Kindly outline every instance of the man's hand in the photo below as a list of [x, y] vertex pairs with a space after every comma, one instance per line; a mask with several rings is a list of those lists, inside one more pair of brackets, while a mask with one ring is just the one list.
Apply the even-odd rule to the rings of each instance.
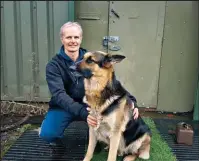
[[[87, 118], [87, 121], [88, 125], [93, 126], [93, 127], [97, 126], [97, 119], [89, 114]], [[87, 108], [88, 112], [90, 112], [90, 108], [88, 106]]]
[[134, 119], [136, 120], [138, 118], [139, 114], [138, 108], [134, 108], [133, 113]]
[[135, 107], [133, 101], [132, 103], [133, 115], [135, 120], [138, 118], [139, 114], [138, 108]]
[[93, 127], [97, 126], [97, 119], [89, 114], [87, 118], [87, 121], [88, 125], [93, 126]]

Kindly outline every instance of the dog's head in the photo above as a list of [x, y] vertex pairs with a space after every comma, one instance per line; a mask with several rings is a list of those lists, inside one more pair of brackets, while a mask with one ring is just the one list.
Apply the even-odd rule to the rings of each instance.
[[84, 56], [82, 60], [76, 64], [77, 66], [77, 71], [85, 77], [83, 78], [89, 79], [93, 77], [107, 77], [108, 80], [108, 78], [113, 71], [113, 65], [122, 61], [125, 57], [126, 56], [118, 55], [113, 55], [100, 51], [97, 51], [93, 52], [87, 52]]

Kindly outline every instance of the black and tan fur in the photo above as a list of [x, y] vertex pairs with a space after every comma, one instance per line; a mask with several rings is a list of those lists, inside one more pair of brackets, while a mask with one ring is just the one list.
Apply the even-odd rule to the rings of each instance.
[[118, 63], [126, 57], [119, 55], [112, 55], [99, 51], [94, 52], [89, 52], [85, 54], [83, 60], [77, 64], [77, 71], [85, 77], [84, 82], [85, 89], [85, 93], [84, 102], [88, 104], [92, 108], [90, 113], [98, 118], [103, 118], [98, 120], [98, 126], [94, 128], [95, 127], [89, 126], [89, 143], [86, 155], [83, 161], [89, 161], [92, 159], [94, 150], [96, 145], [97, 141], [101, 141], [107, 144], [109, 147], [108, 161], [116, 161], [117, 154], [124, 155], [124, 161], [132, 161], [139, 157], [139, 158], [148, 159], [150, 155], [150, 149], [151, 133], [148, 127], [140, 117], [134, 121], [133, 116], [133, 109], [131, 105], [131, 101], [127, 95], [126, 91], [115, 77], [114, 71], [113, 64]]

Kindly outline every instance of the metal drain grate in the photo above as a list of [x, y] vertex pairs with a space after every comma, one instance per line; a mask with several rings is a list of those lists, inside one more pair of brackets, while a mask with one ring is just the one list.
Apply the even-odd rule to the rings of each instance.
[[199, 122], [195, 121], [183, 121], [192, 125], [194, 129], [194, 144], [191, 146], [186, 145], [182, 144], [177, 144], [175, 140], [176, 140], [175, 135], [172, 135], [168, 134], [168, 130], [171, 129], [175, 128], [177, 123], [182, 121], [182, 120], [164, 119], [154, 119], [155, 124], [161, 135], [165, 140], [168, 144], [171, 149], [172, 147], [172, 152], [175, 154], [178, 161], [199, 161], [199, 131], [198, 133], [199, 127]]
[[[87, 125], [83, 122], [74, 122], [66, 129], [65, 134], [64, 142], [66, 146], [66, 148], [60, 147], [56, 147], [54, 152], [52, 149], [49, 145], [38, 136], [38, 132], [34, 130], [29, 130], [22, 135], [11, 147], [5, 155], [2, 160], [3, 161], [78, 161], [83, 160], [83, 159], [88, 141], [88, 129]], [[59, 152], [60, 153], [55, 153], [55, 151]]]

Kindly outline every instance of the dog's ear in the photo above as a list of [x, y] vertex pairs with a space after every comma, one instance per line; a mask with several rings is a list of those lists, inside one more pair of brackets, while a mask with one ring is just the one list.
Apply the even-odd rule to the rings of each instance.
[[111, 59], [111, 64], [113, 64], [121, 62], [125, 57], [126, 56], [120, 55], [112, 55], [110, 59]]
[[104, 60], [103, 62], [103, 66], [107, 68], [108, 68], [112, 65], [120, 62], [126, 57], [122, 55], [107, 55]]

